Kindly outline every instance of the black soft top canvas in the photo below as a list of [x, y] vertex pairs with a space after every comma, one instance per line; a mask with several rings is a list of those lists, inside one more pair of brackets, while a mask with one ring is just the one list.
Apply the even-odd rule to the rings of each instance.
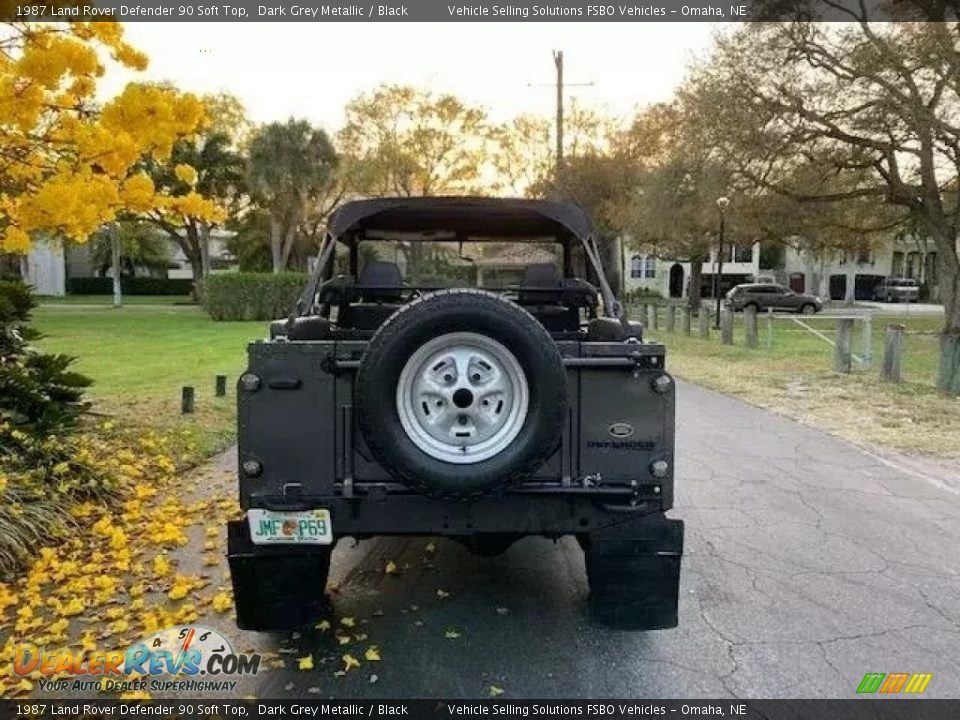
[[593, 230], [589, 217], [581, 207], [572, 203], [554, 201], [510, 198], [463, 197], [394, 197], [361, 200], [345, 203], [332, 213], [328, 225], [328, 233], [338, 238], [351, 234], [385, 232], [446, 231], [473, 237], [480, 236], [530, 238], [553, 237], [564, 241], [569, 235], [580, 240], [589, 237]]

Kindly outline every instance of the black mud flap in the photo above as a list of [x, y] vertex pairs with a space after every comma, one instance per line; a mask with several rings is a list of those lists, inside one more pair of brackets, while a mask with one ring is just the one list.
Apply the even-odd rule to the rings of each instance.
[[252, 543], [246, 520], [228, 522], [228, 558], [231, 575], [238, 627], [247, 630], [270, 632], [287, 632], [299, 629], [317, 620], [323, 613], [327, 604], [325, 593], [332, 546], [311, 547], [282, 545], [259, 546]]
[[684, 525], [681, 520], [668, 519], [661, 513], [617, 524], [591, 533], [584, 545], [589, 586], [591, 615], [600, 623], [621, 629], [646, 630], [672, 628], [678, 625], [679, 576], [683, 546]]

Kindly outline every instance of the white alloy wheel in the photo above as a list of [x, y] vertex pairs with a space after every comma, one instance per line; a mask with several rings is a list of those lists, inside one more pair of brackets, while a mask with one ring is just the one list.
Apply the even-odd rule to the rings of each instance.
[[505, 450], [518, 435], [526, 420], [529, 402], [529, 389], [523, 370], [516, 358], [505, 346], [488, 336], [469, 332], [457, 332], [439, 336], [427, 342], [412, 354], [401, 371], [396, 394], [396, 406], [402, 426], [410, 440], [426, 454], [436, 459], [455, 464], [474, 464], [493, 457]]

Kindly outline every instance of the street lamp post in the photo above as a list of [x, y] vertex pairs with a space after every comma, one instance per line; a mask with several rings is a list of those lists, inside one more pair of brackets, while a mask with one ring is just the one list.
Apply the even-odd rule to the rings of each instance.
[[722, 275], [725, 226], [725, 212], [729, 203], [729, 198], [723, 196], [718, 198], [716, 202], [720, 213], [720, 219], [717, 260], [714, 277], [713, 289], [716, 303], [715, 326], [718, 330], [720, 328], [721, 294], [720, 280]]

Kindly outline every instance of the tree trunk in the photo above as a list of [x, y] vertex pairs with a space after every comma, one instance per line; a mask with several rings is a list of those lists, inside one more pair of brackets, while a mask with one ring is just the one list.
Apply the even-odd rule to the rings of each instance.
[[940, 354], [937, 385], [939, 391], [951, 397], [960, 397], [960, 274], [947, 263], [942, 263], [939, 275], [940, 295], [945, 310], [945, 324], [940, 340]]
[[949, 396], [960, 396], [960, 264], [956, 237], [947, 221], [937, 222], [937, 218], [922, 217], [928, 233], [932, 236], [938, 253], [939, 275], [939, 295], [944, 307], [944, 326], [940, 340], [940, 357], [937, 380], [937, 390]]
[[[702, 266], [707, 257], [704, 254], [691, 257], [690, 264], [690, 274], [688, 283], [687, 302], [687, 306], [692, 314], [699, 312], [701, 305]], [[718, 290], [719, 288], [719, 277], [718, 279]]]
[[210, 238], [211, 226], [206, 223], [201, 223], [198, 230], [199, 242], [199, 248], [201, 275], [202, 278], [208, 277], [211, 272], [209, 240]]
[[280, 261], [281, 263], [280, 272], [288, 269], [291, 254], [296, 237], [297, 224], [291, 221], [283, 235]]
[[119, 223], [113, 222], [110, 227], [111, 248], [112, 252], [113, 296], [113, 307], [118, 308], [122, 307], [121, 268], [121, 245]]
[[282, 268], [282, 250], [281, 246], [282, 242], [282, 225], [280, 220], [277, 216], [272, 214], [270, 221], [270, 234], [272, 265], [274, 273], [279, 273]]

